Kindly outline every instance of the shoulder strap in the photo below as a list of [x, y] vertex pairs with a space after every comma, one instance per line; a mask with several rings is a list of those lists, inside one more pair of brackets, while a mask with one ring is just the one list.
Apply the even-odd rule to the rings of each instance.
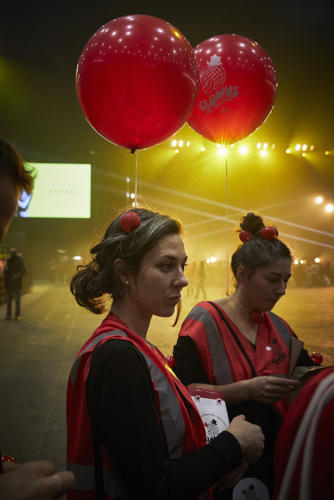
[[219, 314], [221, 318], [224, 322], [228, 328], [234, 339], [240, 350], [244, 356], [248, 363], [251, 369], [252, 374], [253, 378], [258, 376], [246, 352], [239, 339], [229, 323], [228, 322], [224, 316], [221, 311], [214, 302], [210, 301], [208, 301], [216, 310]]

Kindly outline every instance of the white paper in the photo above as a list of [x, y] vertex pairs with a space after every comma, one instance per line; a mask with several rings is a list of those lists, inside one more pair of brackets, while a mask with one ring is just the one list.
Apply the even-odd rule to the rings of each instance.
[[207, 444], [208, 443], [229, 426], [229, 420], [226, 408], [225, 402], [221, 399], [217, 399], [207, 398], [194, 395], [192, 398], [197, 407], [205, 428], [207, 440]]

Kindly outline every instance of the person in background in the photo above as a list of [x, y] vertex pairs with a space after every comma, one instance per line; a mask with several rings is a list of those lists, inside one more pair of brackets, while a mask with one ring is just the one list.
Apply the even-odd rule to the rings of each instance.
[[22, 257], [14, 247], [10, 251], [10, 256], [7, 260], [4, 270], [4, 279], [5, 287], [7, 294], [7, 307], [6, 320], [10, 320], [12, 313], [12, 302], [15, 297], [15, 319], [20, 321], [21, 317], [21, 300], [22, 278], [26, 271]]
[[[0, 500], [48, 500], [64, 493], [75, 481], [73, 474], [67, 471], [56, 473], [52, 463], [46, 460], [28, 462], [21, 464], [6, 461], [9, 459], [0, 452]], [[33, 188], [33, 176], [25, 167], [20, 156], [11, 144], [0, 136], [0, 242], [5, 235], [16, 210], [21, 189], [25, 189], [26, 193], [31, 193]]]
[[100, 242], [91, 249], [92, 261], [79, 267], [71, 282], [71, 290], [79, 304], [94, 313], [104, 312], [104, 297], [112, 298], [111, 309], [101, 324], [78, 352], [69, 377], [67, 397], [67, 467], [75, 473], [76, 485], [67, 495], [68, 500], [114, 498], [156, 500], [162, 499], [181, 500], [211, 497], [210, 488], [224, 476], [226, 481], [236, 481], [245, 465], [258, 459], [263, 450], [263, 436], [260, 428], [247, 422], [243, 416], [236, 417], [226, 431], [221, 433], [207, 445], [203, 423], [188, 391], [170, 369], [164, 356], [146, 337], [152, 316], [170, 317], [180, 301], [182, 289], [188, 284], [184, 274], [187, 257], [184, 247], [179, 222], [165, 215], [141, 208], [136, 208], [118, 215], [110, 224]]
[[[242, 220], [239, 234], [242, 244], [233, 254], [231, 264], [236, 283], [236, 289], [232, 295], [209, 302], [201, 302], [194, 307], [183, 322], [174, 351], [174, 363], [173, 368], [176, 374], [185, 385], [192, 384], [209, 389], [221, 390], [230, 416], [243, 412], [249, 420], [261, 426], [265, 436], [265, 449], [262, 459], [248, 470], [247, 475], [259, 478], [272, 493], [273, 489], [273, 456], [276, 437], [282, 421], [290, 406], [289, 393], [300, 385], [298, 381], [287, 378], [289, 367], [291, 339], [295, 336], [290, 326], [281, 318], [270, 311], [286, 291], [286, 287], [291, 275], [292, 255], [289, 249], [278, 237], [278, 230], [272, 226], [267, 227], [260, 216], [249, 212]], [[315, 364], [303, 348], [296, 365], [311, 365]]]
[[206, 274], [205, 264], [204, 261], [200, 261], [199, 264], [196, 275], [195, 274], [196, 282], [196, 293], [195, 298], [198, 298], [201, 291], [203, 298], [205, 301], [207, 296], [205, 288]]

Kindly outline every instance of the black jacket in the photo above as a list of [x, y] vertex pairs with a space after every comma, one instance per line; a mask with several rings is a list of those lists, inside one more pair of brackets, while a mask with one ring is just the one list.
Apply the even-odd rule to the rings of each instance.
[[17, 254], [12, 254], [8, 259], [5, 266], [4, 271], [4, 281], [6, 290], [21, 288], [22, 286], [22, 277], [26, 271], [23, 260], [21, 256]]

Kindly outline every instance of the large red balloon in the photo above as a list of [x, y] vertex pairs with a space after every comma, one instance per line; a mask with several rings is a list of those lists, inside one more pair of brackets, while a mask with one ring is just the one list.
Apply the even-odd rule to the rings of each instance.
[[181, 32], [166, 21], [148, 15], [131, 15], [112, 20], [100, 28], [87, 43], [78, 61], [76, 80], [77, 95], [85, 116], [94, 129], [105, 138], [113, 143], [132, 150], [147, 148], [167, 139], [183, 126], [192, 111], [198, 89], [198, 70], [193, 49]]
[[200, 75], [199, 93], [191, 116], [188, 121], [191, 127], [205, 137], [215, 142], [223, 144], [229, 144], [239, 141], [258, 128], [272, 110], [276, 98], [277, 80], [276, 73], [272, 61], [264, 49], [257, 43], [240, 35], [226, 34], [213, 37], [204, 41], [194, 48]]

